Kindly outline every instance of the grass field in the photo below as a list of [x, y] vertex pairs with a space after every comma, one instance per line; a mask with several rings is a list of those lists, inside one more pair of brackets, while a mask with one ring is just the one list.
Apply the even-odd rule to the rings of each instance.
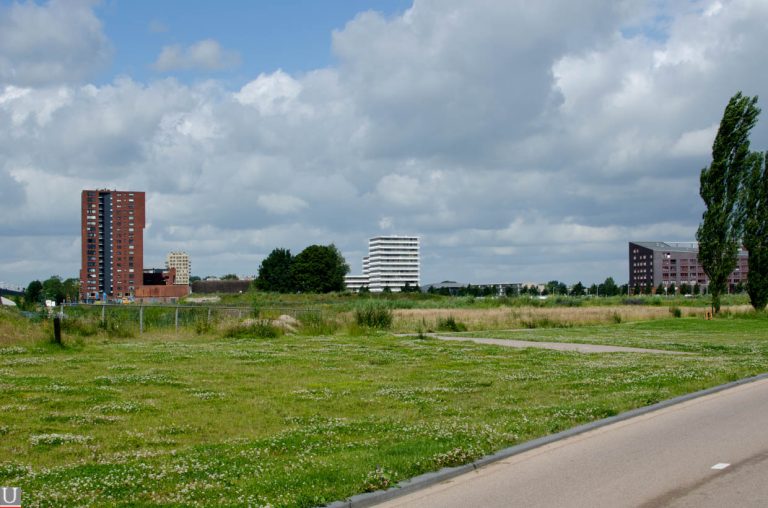
[[190, 330], [117, 337], [102, 330], [91, 336], [65, 336], [64, 348], [47, 343], [48, 323], [34, 324], [3, 311], [0, 321], [0, 484], [24, 488], [24, 506], [94, 505], [237, 506], [315, 506], [388, 485], [424, 472], [463, 463], [494, 450], [661, 400], [768, 370], [768, 318], [743, 312], [709, 322], [697, 317], [673, 318], [667, 308], [652, 320], [609, 319], [594, 325], [564, 319], [568, 326], [541, 326], [512, 331], [473, 332], [483, 336], [628, 345], [688, 351], [692, 355], [678, 356], [627, 353], [585, 354], [447, 342], [427, 338], [397, 337], [383, 332], [340, 329], [333, 335], [285, 335], [273, 338], [226, 338], [217, 328], [199, 335]]

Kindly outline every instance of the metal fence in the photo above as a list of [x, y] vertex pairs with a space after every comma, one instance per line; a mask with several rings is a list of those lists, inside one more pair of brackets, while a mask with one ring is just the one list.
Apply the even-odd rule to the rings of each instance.
[[320, 315], [322, 311], [315, 308], [220, 306], [192, 305], [163, 305], [159, 304], [145, 305], [105, 304], [64, 304], [59, 309], [59, 314], [65, 322], [72, 326], [76, 323], [96, 323], [104, 329], [131, 328], [137, 329], [139, 333], [154, 329], [167, 329], [172, 328], [177, 332], [182, 327], [208, 328], [217, 324], [229, 322], [238, 322], [246, 318], [259, 319], [275, 319], [282, 315], [288, 315], [299, 320], [308, 315]]

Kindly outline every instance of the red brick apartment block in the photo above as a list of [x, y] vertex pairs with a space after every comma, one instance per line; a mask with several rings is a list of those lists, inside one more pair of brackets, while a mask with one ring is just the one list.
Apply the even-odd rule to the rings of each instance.
[[80, 291], [81, 300], [91, 301], [106, 297], [110, 299], [132, 296], [142, 284], [143, 270], [143, 230], [145, 226], [145, 192], [108, 190], [101, 190], [83, 190], [81, 196], [82, 261], [80, 275], [81, 286]]

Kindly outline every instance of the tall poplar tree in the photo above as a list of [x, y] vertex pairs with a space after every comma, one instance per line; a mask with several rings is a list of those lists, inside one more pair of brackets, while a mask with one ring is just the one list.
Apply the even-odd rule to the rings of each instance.
[[740, 199], [741, 187], [749, 171], [752, 160], [749, 148], [749, 135], [761, 110], [757, 106], [757, 97], [746, 97], [740, 92], [731, 98], [725, 109], [712, 150], [712, 164], [707, 168], [702, 169], [700, 177], [700, 194], [706, 206], [696, 237], [699, 243], [699, 259], [709, 279], [709, 291], [712, 296], [712, 306], [715, 313], [720, 311], [720, 296], [727, 288], [728, 275], [736, 268], [742, 225], [740, 213]]
[[752, 166], [746, 180], [743, 191], [743, 243], [749, 254], [748, 263], [749, 268], [747, 290], [750, 297], [750, 301], [755, 310], [764, 310], [768, 301], [768, 152], [753, 154]]

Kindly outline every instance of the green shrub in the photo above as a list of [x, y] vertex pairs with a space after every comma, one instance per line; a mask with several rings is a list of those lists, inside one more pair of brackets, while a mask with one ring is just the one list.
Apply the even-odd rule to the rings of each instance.
[[236, 325], [227, 329], [225, 332], [224, 336], [228, 338], [236, 338], [240, 339], [245, 338], [276, 338], [282, 334], [282, 330], [278, 327], [274, 326], [267, 320], [257, 320], [250, 322]]
[[194, 323], [195, 331], [198, 335], [206, 334], [212, 332], [214, 327], [212, 321], [207, 318], [207, 316], [201, 316], [199, 315], [195, 317]]
[[617, 312], [613, 312], [612, 317], [613, 322], [616, 324], [620, 324], [622, 321], [622, 316]]
[[372, 301], [355, 309], [355, 320], [358, 325], [364, 327], [382, 329], [388, 329], [392, 326], [393, 318], [393, 313], [391, 308], [385, 304]]
[[300, 321], [301, 325], [300, 330], [301, 334], [310, 336], [331, 335], [338, 329], [338, 323], [334, 318], [329, 318], [321, 312], [317, 311], [302, 313]]
[[554, 306], [573, 307], [580, 307], [583, 305], [583, 301], [579, 298], [558, 296], [554, 301]]
[[446, 318], [439, 318], [437, 322], [437, 330], [441, 331], [462, 332], [467, 330], [466, 324], [456, 321], [451, 315]]
[[571, 323], [567, 322], [556, 321], [546, 317], [542, 318], [538, 318], [526, 319], [521, 320], [521, 325], [525, 328], [531, 329], [542, 328], [569, 328], [573, 326]]
[[682, 317], [682, 313], [680, 308], [678, 307], [671, 307], [669, 310], [672, 315], [676, 318], [680, 318]]
[[65, 317], [61, 322], [61, 328], [62, 332], [83, 337], [89, 337], [97, 334], [99, 327], [91, 321], [83, 319]]
[[121, 319], [117, 319], [112, 317], [109, 317], [103, 321], [100, 321], [98, 327], [106, 333], [109, 338], [129, 338], [134, 336], [133, 331], [129, 325]]

